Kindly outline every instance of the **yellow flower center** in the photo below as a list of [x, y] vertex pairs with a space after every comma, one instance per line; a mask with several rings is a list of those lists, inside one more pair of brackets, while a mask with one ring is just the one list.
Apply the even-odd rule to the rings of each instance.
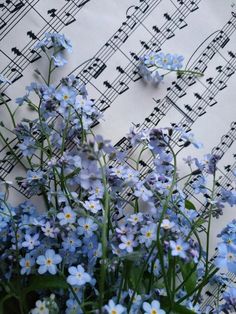
[[158, 314], [157, 310], [153, 309], [151, 310], [151, 314]]
[[25, 266], [29, 268], [31, 265], [29, 260], [28, 259], [25, 263]]
[[117, 314], [117, 311], [116, 310], [112, 310], [111, 313], [112, 314]]
[[64, 216], [68, 219], [72, 218], [71, 217], [71, 214], [68, 213]]
[[89, 225], [87, 224], [85, 224], [84, 227], [87, 231], [89, 229]]
[[182, 250], [182, 246], [178, 245], [177, 244], [176, 249], [177, 251], [181, 251]]
[[66, 100], [70, 97], [67, 95], [65, 95], [63, 96], [64, 100]]
[[146, 237], [149, 238], [152, 236], [152, 232], [148, 231], [146, 234]]
[[50, 266], [51, 264], [52, 266], [52, 260], [51, 259], [47, 259], [46, 262], [46, 264]]

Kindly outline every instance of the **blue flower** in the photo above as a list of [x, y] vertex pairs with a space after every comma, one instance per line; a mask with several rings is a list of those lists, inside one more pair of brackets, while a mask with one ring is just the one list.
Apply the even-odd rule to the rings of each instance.
[[182, 139], [192, 144], [197, 148], [202, 148], [203, 146], [203, 144], [202, 143], [197, 141], [195, 138], [193, 133], [184, 133], [186, 132], [182, 133], [181, 138]]
[[143, 214], [141, 213], [136, 213], [138, 214], [133, 214], [126, 220], [128, 221], [133, 225], [137, 225], [135, 224], [139, 223], [143, 221]]
[[32, 236], [28, 234], [25, 235], [25, 240], [26, 241], [22, 242], [22, 247], [25, 247], [29, 249], [29, 250], [33, 250], [36, 246], [40, 245], [40, 241], [38, 241], [39, 237], [39, 234], [36, 234]]
[[146, 55], [143, 56], [141, 60], [145, 65], [155, 65], [158, 57], [157, 53], [150, 51], [152, 52], [150, 52]]
[[102, 207], [100, 202], [99, 201], [91, 200], [89, 201], [85, 201], [83, 204], [84, 208], [91, 212], [95, 214], [102, 210]]
[[154, 301], [150, 302], [152, 303], [150, 304], [146, 302], [143, 303], [144, 314], [165, 314], [166, 312], [164, 310], [160, 309], [160, 305], [159, 301], [154, 300]]
[[66, 302], [66, 304], [67, 308], [65, 313], [68, 314], [82, 314], [84, 313], [80, 306], [79, 306], [77, 301], [72, 299], [68, 299]]
[[139, 74], [141, 75], [145, 82], [150, 82], [151, 80], [151, 73], [152, 73], [142, 62], [138, 67]]
[[137, 241], [134, 240], [134, 236], [133, 234], [129, 234], [126, 236], [121, 236], [121, 240], [122, 242], [123, 243], [119, 244], [119, 248], [123, 250], [125, 250], [129, 253], [132, 253], [133, 252], [133, 248], [137, 246], [138, 245]]
[[216, 266], [220, 268], [228, 269], [230, 272], [235, 273], [236, 273], [236, 249], [232, 249], [232, 247], [230, 247], [223, 243], [221, 243], [218, 247], [218, 256], [215, 261]]
[[219, 156], [210, 154], [208, 154], [204, 156], [204, 160], [206, 164], [206, 171], [211, 174], [214, 174], [216, 171], [216, 165], [220, 158]]
[[207, 191], [206, 186], [205, 188], [206, 182], [206, 178], [203, 176], [199, 176], [198, 178], [194, 179], [194, 181], [195, 182], [191, 183], [192, 188], [193, 188], [195, 193], [197, 194], [202, 193], [206, 193]]
[[153, 223], [151, 223], [146, 226], [142, 227], [140, 231], [141, 231], [141, 235], [139, 237], [139, 241], [140, 243], [144, 243], [146, 247], [149, 247], [154, 240], [156, 239], [156, 235], [157, 225]]
[[40, 170], [34, 171], [28, 170], [27, 173], [27, 177], [26, 179], [27, 183], [35, 183], [33, 184], [43, 183], [44, 176], [44, 172]]
[[126, 310], [123, 306], [119, 304], [115, 304], [113, 300], [109, 300], [108, 305], [105, 305], [104, 308], [106, 311], [106, 313], [111, 314], [123, 314]]
[[150, 78], [152, 82], [152, 83], [157, 85], [158, 84], [162, 81], [163, 81], [164, 77], [163, 75], [160, 75], [158, 71], [153, 71], [151, 74]]
[[67, 281], [70, 285], [75, 286], [82, 286], [91, 281], [91, 276], [87, 273], [85, 272], [84, 268], [80, 265], [76, 266], [78, 267], [73, 266], [68, 269], [70, 275], [67, 277]]
[[72, 209], [68, 206], [67, 206], [62, 210], [64, 211], [59, 213], [58, 212], [57, 217], [60, 221], [60, 225], [63, 225], [70, 224], [74, 223], [76, 219], [76, 215], [74, 211], [72, 211]]
[[150, 199], [153, 195], [153, 194], [150, 190], [146, 188], [142, 182], [138, 182], [136, 186], [136, 188], [134, 194], [135, 196], [140, 198], [144, 201], [146, 201], [150, 200]]
[[33, 155], [36, 150], [36, 144], [35, 140], [30, 137], [25, 137], [21, 143], [17, 145], [22, 152], [23, 156], [30, 157]]
[[64, 35], [65, 34], [51, 33], [46, 33], [45, 36], [47, 40], [51, 40], [54, 47], [64, 48], [65, 49], [70, 53], [72, 52], [72, 46], [70, 40], [67, 39]]
[[67, 237], [63, 239], [62, 245], [64, 249], [64, 250], [68, 250], [68, 251], [73, 253], [74, 252], [77, 250], [75, 249], [81, 246], [81, 242], [78, 238], [75, 233], [69, 233]]
[[57, 92], [56, 90], [55, 96], [58, 101], [60, 101], [60, 104], [65, 107], [66, 106], [69, 104], [74, 104], [77, 94], [74, 88], [69, 87], [65, 86], [62, 86]]
[[176, 242], [171, 240], [170, 243], [171, 252], [172, 256], [178, 256], [185, 259], [187, 257], [186, 252], [189, 248], [189, 244], [185, 242], [181, 239], [178, 239]]
[[56, 252], [52, 249], [47, 249], [45, 253], [45, 255], [41, 255], [37, 257], [36, 263], [40, 266], [38, 270], [39, 274], [43, 274], [47, 272], [47, 271], [51, 274], [53, 275], [56, 274], [57, 270], [57, 264], [61, 263], [62, 259], [60, 255], [55, 253]]
[[78, 234], [82, 235], [86, 235], [84, 236], [89, 237], [93, 235], [93, 232], [97, 230], [98, 229], [98, 225], [94, 223], [92, 219], [90, 218], [84, 218], [82, 217], [78, 219], [78, 223], [79, 227], [77, 228], [78, 232]]
[[221, 197], [223, 201], [228, 203], [231, 207], [235, 205], [236, 205], [236, 191], [232, 190], [231, 192], [231, 190], [227, 190], [223, 188], [221, 190]]
[[56, 53], [58, 54], [52, 56], [53, 62], [54, 60], [54, 65], [57, 67], [63, 67], [66, 63], [67, 65], [67, 60], [62, 57], [64, 56], [60, 53]]
[[223, 297], [227, 304], [234, 307], [235, 310], [236, 306], [236, 288], [234, 287], [230, 287], [227, 291], [223, 293]]
[[20, 266], [22, 267], [21, 272], [22, 275], [27, 274], [25, 275], [29, 275], [31, 273], [31, 269], [35, 264], [35, 259], [28, 253], [27, 253], [24, 258], [23, 257], [20, 261]]
[[181, 55], [174, 54], [176, 55], [172, 55], [172, 59], [171, 70], [178, 70], [182, 68], [183, 67], [183, 63], [182, 63], [184, 59], [185, 58]]
[[158, 53], [157, 56], [156, 64], [160, 67], [164, 69], [166, 69], [170, 70], [172, 68], [173, 60], [173, 56], [170, 54], [165, 54], [161, 52], [162, 53]]

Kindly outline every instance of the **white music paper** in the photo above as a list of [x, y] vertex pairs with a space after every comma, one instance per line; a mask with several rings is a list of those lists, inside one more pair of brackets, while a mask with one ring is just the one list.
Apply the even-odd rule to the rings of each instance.
[[[124, 147], [126, 143], [125, 137], [131, 127], [137, 125], [139, 129], [154, 127], [166, 127], [176, 124], [194, 133], [196, 138], [204, 144], [204, 149], [198, 150], [187, 147], [181, 156], [194, 155], [200, 157], [209, 152], [214, 152], [220, 156], [218, 167], [220, 171], [219, 180], [221, 186], [235, 188], [235, 178], [232, 171], [236, 169], [236, 91], [236, 6], [231, 0], [87, 0], [13, 0], [0, 3], [0, 73], [12, 80], [12, 84], [1, 85], [1, 91], [11, 107], [16, 108], [15, 98], [24, 95], [23, 87], [36, 79], [33, 71], [37, 68], [46, 73], [47, 63], [33, 48], [38, 39], [42, 39], [45, 32], [62, 32], [73, 42], [73, 54], [68, 56], [69, 63], [59, 72], [61, 76], [73, 73], [86, 83], [89, 94], [96, 106], [104, 112], [103, 120], [94, 128], [95, 132]], [[157, 86], [145, 83], [137, 72], [139, 58], [152, 50], [174, 53], [183, 55], [188, 69], [204, 72], [204, 77], [184, 76], [178, 79], [174, 73], [167, 76], [165, 80]], [[7, 147], [2, 147], [0, 176], [2, 180], [10, 180], [17, 174], [21, 175], [23, 171], [14, 159], [7, 163]], [[235, 217], [235, 209], [226, 206], [223, 216], [218, 220], [214, 220], [211, 241], [212, 255], [217, 244], [217, 235], [223, 226]], [[30, 117], [32, 112], [20, 109], [17, 117]], [[13, 201], [26, 198], [17, 189], [14, 193]], [[0, 106], [2, 120], [8, 119], [4, 106]], [[190, 195], [201, 209], [202, 203], [189, 191]], [[59, 83], [58, 74], [52, 78], [55, 84]], [[180, 161], [180, 170], [184, 167], [184, 162]], [[151, 160], [147, 158], [146, 163], [151, 166]], [[12, 143], [13, 147], [18, 143], [13, 139]], [[39, 202], [38, 198], [31, 198]], [[178, 136], [175, 143], [178, 145]]]

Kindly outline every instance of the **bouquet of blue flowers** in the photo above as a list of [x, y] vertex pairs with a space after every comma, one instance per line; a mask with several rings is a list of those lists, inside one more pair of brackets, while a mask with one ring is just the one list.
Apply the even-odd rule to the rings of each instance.
[[[111, 142], [94, 133], [93, 126], [101, 117], [101, 113], [90, 99], [83, 83], [73, 75], [63, 78], [57, 87], [51, 84], [51, 74], [65, 64], [64, 51], [71, 52], [71, 42], [61, 34], [48, 34], [35, 47], [44, 53], [49, 63], [48, 77], [44, 77], [40, 70], [35, 71], [44, 83], [33, 83], [26, 88], [26, 94], [15, 101], [20, 106], [27, 106], [34, 112], [34, 118], [16, 122], [16, 114], [3, 99], [11, 119], [12, 128], [1, 122], [1, 127], [16, 136], [20, 155], [9, 146], [12, 155], [25, 171], [25, 176], [16, 177], [14, 182], [3, 181], [0, 202], [0, 313], [22, 313], [43, 314], [66, 313], [70, 314], [91, 313], [123, 314], [128, 313], [162, 314], [167, 313], [185, 314], [198, 313], [236, 313], [236, 289], [232, 286], [225, 291], [220, 302], [222, 285], [228, 285], [227, 277], [218, 273], [220, 268], [236, 274], [236, 221], [232, 221], [221, 233], [217, 257], [213, 262], [209, 253], [212, 217], [220, 217], [226, 203], [233, 207], [236, 203], [236, 191], [223, 189], [220, 193], [216, 192], [217, 181], [216, 177], [218, 156], [208, 154], [201, 160], [190, 157], [185, 159], [188, 174], [180, 178], [177, 165], [179, 153], [188, 146], [202, 147], [192, 134], [177, 127], [147, 129], [139, 131], [132, 129], [128, 135], [129, 149], [125, 151], [113, 146]], [[181, 70], [183, 58], [179, 56], [152, 53], [140, 60], [140, 69], [146, 78], [157, 80], [157, 74], [148, 73], [152, 65], [183, 74]], [[9, 198], [15, 185], [27, 196], [39, 195], [45, 203], [39, 207], [27, 200], [15, 206], [10, 205]], [[204, 210], [199, 211], [188, 198], [185, 188], [190, 187], [196, 195], [207, 200]], [[202, 292], [209, 283], [217, 286], [217, 294], [212, 305], [203, 301]], [[142, 159], [151, 155], [152, 163], [144, 173], [141, 168]], [[182, 143], [176, 152], [173, 138], [178, 132]], [[9, 143], [2, 132], [1, 137], [2, 142]], [[7, 82], [6, 78], [0, 76], [0, 82]]]

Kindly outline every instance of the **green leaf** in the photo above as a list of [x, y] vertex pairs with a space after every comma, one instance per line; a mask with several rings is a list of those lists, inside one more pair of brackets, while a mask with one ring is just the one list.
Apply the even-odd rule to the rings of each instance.
[[184, 281], [186, 280], [185, 284], [184, 285], [187, 292], [187, 293], [191, 293], [194, 289], [196, 287], [197, 279], [196, 268], [194, 263], [193, 262], [189, 263], [184, 263], [180, 261], [179, 263], [181, 271]]
[[194, 204], [188, 200], [185, 200], [185, 208], [191, 210], [189, 209], [196, 210], [196, 208]]
[[[172, 307], [171, 313], [174, 314], [196, 314], [195, 312], [191, 310], [186, 308], [185, 306], [175, 303], [174, 303]], [[161, 296], [160, 303], [162, 308], [166, 310], [170, 310], [170, 302], [169, 298], [165, 297], [166, 296]]]
[[31, 277], [27, 288], [23, 290], [23, 294], [26, 296], [29, 292], [38, 290], [54, 289], [68, 289], [68, 285], [65, 280], [65, 279], [60, 276], [51, 276], [47, 275], [43, 276], [38, 276], [36, 275]]

